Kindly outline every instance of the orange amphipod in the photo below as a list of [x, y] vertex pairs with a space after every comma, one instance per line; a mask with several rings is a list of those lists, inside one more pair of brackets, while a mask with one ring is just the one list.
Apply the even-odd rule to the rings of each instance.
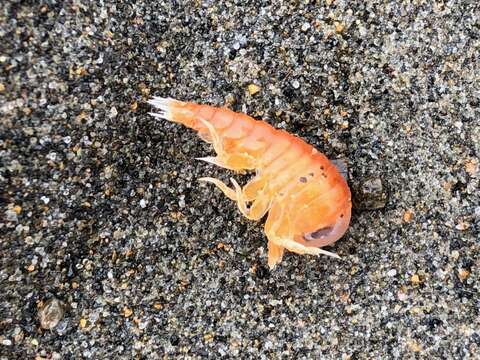
[[256, 120], [244, 114], [234, 112], [226, 108], [219, 108], [163, 98], [154, 97], [149, 103], [159, 109], [160, 113], [152, 113], [153, 116], [182, 124], [197, 131], [202, 139], [212, 144], [217, 156], [200, 159], [224, 168], [238, 171], [243, 170], [256, 170], [256, 175], [243, 188], [232, 178], [233, 189], [217, 179], [208, 177], [199, 179], [214, 184], [229, 198], [235, 201], [244, 216], [252, 220], [260, 220], [268, 211], [268, 217], [265, 224], [265, 232], [268, 239], [268, 263], [271, 269], [282, 260], [284, 249], [300, 254], [339, 256], [319, 248], [330, 244], [341, 238], [348, 228], [351, 214], [351, 195], [348, 185], [335, 166], [322, 154], [299, 138], [283, 130], [276, 129], [264, 122]]

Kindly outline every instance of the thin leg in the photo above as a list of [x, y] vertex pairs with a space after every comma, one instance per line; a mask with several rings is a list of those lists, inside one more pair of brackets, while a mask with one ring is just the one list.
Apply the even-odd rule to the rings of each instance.
[[288, 250], [299, 254], [320, 255], [325, 255], [340, 259], [340, 256], [334, 253], [315, 247], [308, 247], [296, 242], [291, 239], [279, 239], [275, 240], [276, 244], [283, 246]]
[[[207, 129], [209, 133], [208, 142], [211, 142], [215, 151], [217, 155], [216, 157], [210, 157], [196, 158], [199, 160], [205, 161], [213, 164], [227, 169], [234, 170], [254, 169], [256, 164], [255, 159], [251, 156], [247, 154], [233, 154], [227, 155], [223, 146], [222, 140], [215, 129], [212, 124], [205, 120], [199, 117], [199, 120]], [[207, 135], [202, 137], [207, 138]]]
[[201, 181], [208, 182], [213, 184], [217, 186], [227, 197], [234, 201], [237, 201], [237, 197], [235, 191], [227, 186], [226, 184], [219, 180], [215, 178], [209, 177], [204, 177], [197, 180]]
[[243, 188], [243, 192], [245, 197], [248, 202], [257, 198], [259, 193], [266, 190], [267, 179], [266, 178], [259, 175], [257, 175], [246, 184]]
[[232, 178], [230, 178], [230, 180], [234, 186], [236, 194], [236, 198], [237, 204], [241, 212], [245, 217], [249, 218], [249, 212], [247, 208], [245, 199], [242, 190], [236, 180]]
[[249, 210], [247, 207], [243, 192], [238, 183], [232, 177], [231, 180], [236, 190], [230, 188], [224, 183], [220, 180], [215, 178], [209, 177], [204, 177], [199, 179], [199, 181], [209, 182], [215, 185], [230, 199], [237, 202], [237, 204], [242, 214], [247, 218], [255, 221], [259, 220], [267, 213], [270, 208], [271, 200], [267, 197], [263, 196], [256, 199], [252, 204], [251, 208]]
[[[293, 240], [293, 238], [289, 233], [289, 218], [284, 216], [285, 214], [284, 206], [277, 203], [270, 209], [269, 215], [265, 224], [265, 232], [269, 241], [269, 263], [270, 267], [274, 266], [282, 259], [276, 257], [275, 253], [276, 249], [270, 243], [288, 251], [300, 254], [319, 255], [325, 255], [337, 258], [341, 258], [337, 254], [315, 247], [304, 246], [304, 245]], [[272, 247], [272, 255], [270, 255], [270, 247]], [[278, 258], [277, 262], [273, 261]]]
[[236, 169], [226, 164], [225, 163], [222, 159], [217, 156], [217, 157], [208, 156], [208, 157], [195, 158], [197, 159], [220, 167], [231, 170], [236, 170]]
[[268, 197], [264, 195], [260, 195], [255, 199], [250, 207], [249, 212], [250, 219], [255, 220], [259, 220], [270, 210], [271, 206], [271, 199]]
[[230, 179], [233, 184], [235, 189], [236, 197], [237, 204], [242, 214], [247, 218], [251, 220], [258, 221], [267, 213], [270, 208], [271, 204], [271, 200], [265, 196], [259, 197], [253, 201], [250, 209], [247, 209], [246, 202], [247, 202], [245, 198], [244, 193], [235, 179], [232, 178]]
[[217, 155], [222, 156], [224, 152], [222, 142], [218, 134], [212, 124], [205, 120], [201, 118], [199, 118], [199, 120], [208, 130], [211, 137], [212, 144]]
[[274, 269], [276, 265], [280, 263], [283, 257], [284, 252], [284, 248], [278, 245], [277, 245], [271, 241], [269, 241], [268, 244], [268, 264], [270, 268], [270, 269]]

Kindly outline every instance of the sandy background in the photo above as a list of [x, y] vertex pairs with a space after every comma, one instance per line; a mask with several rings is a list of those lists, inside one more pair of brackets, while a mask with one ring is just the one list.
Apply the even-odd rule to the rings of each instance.
[[[475, 359], [480, 351], [479, 253], [480, 211], [479, 188], [480, 119], [480, 6], [474, 1], [294, 1], [290, 2], [190, 1], [56, 1], [28, 2], [8, 0], [0, 11], [0, 283], [0, 359], [52, 359], [262, 358], [380, 359], [395, 358]], [[344, 260], [288, 255], [274, 273], [266, 268], [266, 242], [261, 225], [247, 221], [223, 194], [195, 180], [204, 175], [227, 179], [231, 174], [193, 159], [213, 153], [192, 131], [153, 119], [145, 102], [152, 94], [217, 105], [226, 105], [299, 135], [332, 158], [346, 158], [353, 192], [371, 177], [381, 182], [388, 199], [383, 209], [365, 211], [362, 197], [347, 235], [329, 249], [339, 253]], [[260, 88], [254, 95], [247, 90], [252, 83]]]

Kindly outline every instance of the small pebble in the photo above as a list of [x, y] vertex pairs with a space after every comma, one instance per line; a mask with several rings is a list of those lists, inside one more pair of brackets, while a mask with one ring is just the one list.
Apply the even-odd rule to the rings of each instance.
[[259, 91], [260, 93], [261, 88], [257, 85], [253, 84], [249, 84], [248, 86], [248, 90], [250, 94], [250, 95], [254, 95], [258, 93]]
[[302, 25], [301, 30], [304, 32], [308, 31], [310, 28], [310, 24], [307, 22], [306, 22]]
[[344, 24], [343, 24], [339, 22], [335, 22], [335, 31], [340, 34], [341, 33], [343, 32], [345, 27]]
[[133, 313], [132, 309], [128, 308], [129, 307], [124, 307], [123, 312], [124, 317], [126, 317], [126, 318], [130, 317]]
[[233, 94], [230, 94], [226, 95], [224, 100], [224, 104], [226, 107], [230, 107], [236, 103], [236, 99], [234, 95]]
[[113, 118], [117, 116], [118, 115], [118, 111], [117, 111], [116, 107], [112, 107], [110, 110], [109, 116], [111, 117], [109, 118]]
[[10, 346], [12, 345], [12, 341], [9, 339], [3, 339], [1, 342], [2, 345], [6, 346]]
[[404, 212], [403, 217], [403, 222], [407, 223], [411, 221], [413, 216], [413, 212], [410, 210], [408, 210]]
[[9, 209], [5, 211], [5, 216], [7, 221], [15, 222], [18, 221], [17, 212], [13, 209]]
[[418, 275], [416, 274], [415, 274], [411, 276], [411, 279], [410, 279], [413, 284], [418, 285], [420, 283], [420, 279]]
[[389, 277], [393, 277], [396, 276], [397, 272], [397, 270], [396, 269], [392, 269], [388, 271], [387, 274]]
[[460, 269], [462, 270], [459, 270], [458, 275], [460, 279], [462, 282], [466, 280], [469, 277], [470, 273], [470, 272], [464, 269]]
[[366, 179], [354, 188], [355, 191], [354, 196], [354, 203], [355, 207], [360, 209], [371, 210], [380, 209], [386, 206], [387, 199], [387, 195], [385, 190], [381, 179], [377, 177], [373, 177]]
[[50, 330], [56, 327], [59, 322], [63, 318], [65, 311], [65, 307], [63, 303], [59, 300], [55, 298], [51, 298], [46, 301], [40, 310], [38, 314], [39, 321], [42, 328], [45, 329]]

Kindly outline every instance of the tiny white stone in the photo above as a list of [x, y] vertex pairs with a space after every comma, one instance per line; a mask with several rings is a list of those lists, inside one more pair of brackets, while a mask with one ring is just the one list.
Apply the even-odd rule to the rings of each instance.
[[139, 203], [141, 208], [145, 208], [146, 207], [146, 203], [145, 199], [141, 199]]
[[306, 22], [302, 25], [301, 30], [304, 32], [308, 31], [310, 28], [310, 24], [307, 22]]
[[110, 110], [110, 117], [113, 118], [117, 116], [118, 112], [116, 108], [114, 107], [113, 106]]
[[392, 269], [388, 271], [387, 274], [388, 276], [392, 277], [396, 275], [397, 273], [396, 269]]
[[140, 322], [138, 325], [138, 326], [140, 330], [144, 330], [148, 325], [148, 321], [144, 321], [146, 322]]
[[2, 345], [6, 346], [10, 346], [12, 345], [12, 341], [8, 339], [4, 339], [3, 341], [2, 339]]
[[300, 86], [300, 84], [298, 80], [294, 80], [293, 82], [292, 80], [292, 84], [293, 88], [298, 89]]
[[476, 207], [474, 212], [476, 217], [479, 217], [480, 219], [480, 206], [478, 207]]
[[5, 213], [7, 221], [17, 222], [16, 221], [18, 220], [17, 215], [17, 213], [13, 210], [10, 209], [5, 212]]
[[48, 204], [50, 201], [50, 199], [48, 197], [44, 196], [43, 196], [40, 198], [43, 203], [44, 201], [44, 204]]
[[186, 204], [184, 198], [181, 198], [179, 201], [179, 206], [182, 208], [184, 208]]

